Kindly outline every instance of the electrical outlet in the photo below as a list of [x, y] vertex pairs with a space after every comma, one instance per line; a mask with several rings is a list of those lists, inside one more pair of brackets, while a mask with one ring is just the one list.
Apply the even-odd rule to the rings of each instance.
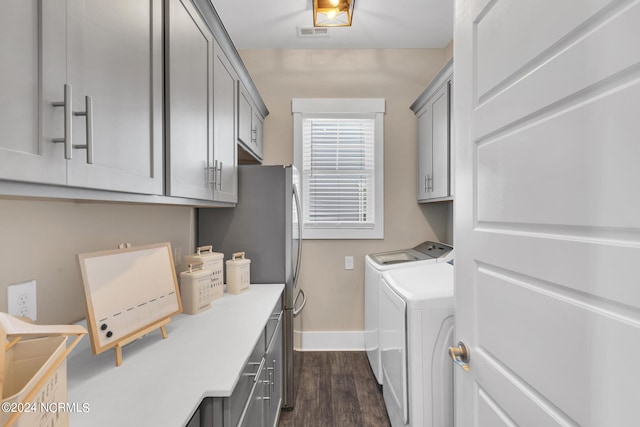
[[353, 270], [354, 268], [354, 260], [353, 256], [345, 256], [345, 270]]
[[27, 317], [36, 322], [37, 316], [36, 280], [32, 280], [30, 281], [8, 286], [7, 290], [8, 296], [8, 313], [15, 316]]

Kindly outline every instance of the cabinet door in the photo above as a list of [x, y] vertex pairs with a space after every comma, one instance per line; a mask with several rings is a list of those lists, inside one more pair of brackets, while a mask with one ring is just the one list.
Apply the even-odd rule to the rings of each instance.
[[238, 118], [237, 122], [238, 126], [237, 133], [239, 142], [252, 151], [255, 150], [252, 137], [252, 122], [253, 118], [252, 107], [252, 101], [245, 88], [242, 82], [238, 81]]
[[168, 0], [167, 35], [166, 64], [168, 83], [167, 91], [166, 128], [168, 137], [167, 146], [167, 195], [203, 199], [212, 199], [215, 173], [211, 164], [213, 141], [213, 36], [190, 0]]
[[[74, 150], [73, 160], [69, 162], [67, 184], [74, 186], [152, 194], [163, 194], [162, 140], [163, 50], [162, 0], [139, 1], [121, 0], [84, 0], [67, 3], [68, 82], [73, 85], [74, 99], [74, 110], [85, 110], [85, 96], [90, 96], [93, 104], [92, 116], [93, 158], [91, 164], [85, 151]], [[90, 122], [89, 118], [80, 116], [73, 119], [74, 144], [83, 145], [89, 142], [85, 122]]]
[[252, 143], [256, 157], [260, 160], [264, 159], [263, 158], [263, 120], [262, 116], [258, 112], [256, 107], [253, 112], [253, 117], [251, 129], [252, 133]]
[[65, 34], [65, 1], [11, 0], [3, 2], [0, 17], [0, 127], [2, 134], [0, 141], [0, 179], [59, 184], [66, 183], [66, 162], [64, 156], [64, 144], [53, 143], [53, 139], [63, 137], [63, 108], [54, 107], [51, 103], [63, 100], [64, 92], [63, 87], [66, 81], [65, 59], [66, 55]]
[[218, 201], [237, 203], [237, 159], [235, 127], [235, 96], [236, 74], [229, 61], [217, 43], [214, 41], [214, 63], [213, 67], [214, 73], [213, 81], [214, 93], [213, 108], [214, 146], [213, 150], [214, 166], [217, 166], [217, 176], [214, 194], [214, 199]]
[[432, 151], [430, 193], [428, 198], [438, 198], [450, 196], [449, 187], [449, 149], [450, 145], [449, 94], [449, 84], [447, 83], [435, 94], [433, 100], [431, 108], [432, 112]]
[[265, 418], [264, 411], [265, 392], [267, 387], [267, 372], [264, 368], [264, 363], [260, 365], [261, 369], [257, 372], [257, 377], [246, 405], [238, 423], [238, 426], [245, 427], [263, 427]]
[[432, 116], [431, 107], [429, 104], [426, 109], [417, 117], [418, 129], [418, 159], [417, 200], [426, 200], [429, 196], [429, 190], [431, 179], [432, 129]]
[[266, 355], [267, 383], [265, 408], [266, 426], [274, 426], [281, 408], [282, 401], [283, 361], [282, 326], [282, 312], [279, 321]]

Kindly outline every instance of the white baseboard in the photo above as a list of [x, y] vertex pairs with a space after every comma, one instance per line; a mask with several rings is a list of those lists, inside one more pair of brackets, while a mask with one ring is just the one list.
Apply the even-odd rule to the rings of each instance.
[[300, 351], [364, 351], [365, 347], [364, 335], [364, 331], [312, 331], [308, 332], [294, 331], [294, 343], [297, 343], [295, 350]]

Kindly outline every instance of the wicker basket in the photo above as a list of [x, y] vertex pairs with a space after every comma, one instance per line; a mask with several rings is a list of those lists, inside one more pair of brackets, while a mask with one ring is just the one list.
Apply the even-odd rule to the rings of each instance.
[[[69, 353], [87, 331], [81, 326], [70, 325], [50, 326], [35, 325], [20, 320], [5, 313], [0, 313], [0, 341], [3, 345], [0, 355], [0, 365], [3, 369], [0, 378], [0, 394], [2, 398], [2, 409], [0, 413], [0, 424], [5, 427], [14, 426], [28, 427], [35, 426], [44, 426], [63, 427], [68, 426], [68, 412], [58, 404], [67, 404], [67, 394], [66, 358]], [[72, 335], [76, 338], [67, 347], [67, 337]]]

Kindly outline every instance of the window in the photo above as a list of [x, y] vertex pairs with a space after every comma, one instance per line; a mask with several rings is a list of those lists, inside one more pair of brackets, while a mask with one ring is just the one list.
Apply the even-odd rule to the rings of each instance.
[[303, 239], [383, 239], [383, 117], [385, 105], [384, 99], [293, 99], [292, 110], [294, 117], [294, 162], [301, 174], [301, 199], [303, 215]]

